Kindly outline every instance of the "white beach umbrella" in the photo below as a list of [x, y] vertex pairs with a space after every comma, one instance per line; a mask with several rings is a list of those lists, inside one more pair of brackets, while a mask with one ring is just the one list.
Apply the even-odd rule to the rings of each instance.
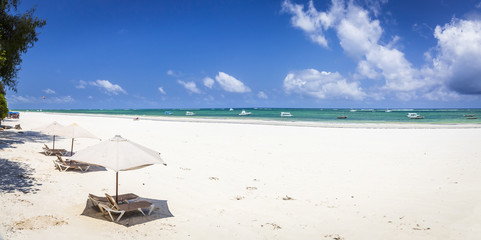
[[155, 164], [162, 164], [166, 165], [164, 161], [160, 158], [160, 153], [133, 142], [132, 142], [117, 135], [112, 138], [95, 145], [86, 148], [79, 151], [70, 158], [71, 159], [80, 162], [105, 167], [110, 169], [116, 172], [116, 201], [118, 194], [118, 172], [132, 170], [141, 168]]
[[38, 128], [34, 128], [33, 130], [35, 130], [43, 132], [50, 135], [53, 135], [53, 145], [52, 149], [55, 149], [55, 136], [59, 134], [56, 134], [65, 127], [59, 123], [55, 121], [49, 124]]
[[74, 139], [77, 138], [91, 138], [100, 139], [76, 123], [72, 124], [67, 126], [57, 132], [57, 135], [66, 137], [71, 138], [72, 138], [71, 153], [71, 157], [73, 153], [73, 147]]

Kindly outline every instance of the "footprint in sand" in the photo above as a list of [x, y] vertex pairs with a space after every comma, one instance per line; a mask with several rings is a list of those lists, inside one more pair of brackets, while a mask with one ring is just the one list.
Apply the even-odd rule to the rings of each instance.
[[42, 215], [19, 221], [13, 223], [13, 227], [18, 230], [26, 230], [45, 229], [54, 226], [59, 226], [64, 225], [69, 223], [63, 219], [50, 215]]

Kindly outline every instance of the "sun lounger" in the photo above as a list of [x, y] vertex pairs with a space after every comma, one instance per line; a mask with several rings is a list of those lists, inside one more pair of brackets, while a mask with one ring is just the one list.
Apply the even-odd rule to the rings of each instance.
[[61, 171], [64, 172], [68, 170], [69, 169], [78, 169], [82, 171], [83, 172], [87, 171], [89, 169], [90, 165], [76, 162], [74, 161], [64, 161], [61, 156], [57, 154], [57, 160], [54, 160], [54, 163], [57, 168]]
[[51, 156], [52, 155], [58, 155], [56, 154], [65, 155], [67, 152], [67, 150], [63, 149], [51, 149], [45, 144], [44, 143], [45, 148], [44, 146], [43, 148], [45, 155]]
[[[142, 210], [142, 208], [149, 208], [149, 212], [148, 215], [150, 215], [153, 210], [155, 206], [155, 205], [147, 201], [141, 201], [129, 203], [117, 204], [113, 198], [109, 195], [105, 194], [107, 198], [109, 201], [109, 203], [99, 203], [98, 205], [102, 213], [108, 212], [109, 216], [111, 217], [112, 221], [118, 222], [121, 218], [126, 212], [139, 211], [145, 216], [145, 214]], [[111, 213], [115, 213], [120, 214], [118, 218], [115, 221]]]
[[[139, 196], [135, 194], [131, 193], [126, 193], [128, 194], [124, 194], [118, 195], [118, 201], [120, 202], [129, 203], [130, 201], [134, 201], [134, 202], [139, 200]], [[96, 206], [100, 203], [108, 204], [109, 202], [108, 198], [106, 197], [101, 197], [91, 194], [88, 195], [90, 202], [91, 200], [92, 205]]]

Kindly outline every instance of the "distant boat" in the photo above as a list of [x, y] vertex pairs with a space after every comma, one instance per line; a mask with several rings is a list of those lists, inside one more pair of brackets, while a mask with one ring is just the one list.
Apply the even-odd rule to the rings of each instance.
[[281, 115], [279, 116], [284, 117], [293, 117], [293, 115], [289, 112], [281, 112]]
[[336, 118], [341, 119], [347, 119], [349, 117], [345, 116], [339, 116]]
[[234, 109], [232, 108], [230, 108], [229, 111], [234, 111]]
[[246, 112], [245, 110], [241, 110], [243, 111], [237, 115], [242, 116], [246, 116], [251, 115], [251, 112]]
[[351, 109], [350, 112], [357, 112], [357, 110], [355, 109]]
[[193, 112], [186, 111], [186, 116], [193, 116], [196, 114]]
[[167, 115], [171, 115], [174, 114], [170, 111], [165, 111], [164, 114]]
[[389, 109], [388, 109], [384, 112], [390, 113], [388, 112], [392, 112], [393, 111]]
[[411, 119], [422, 119], [425, 117], [418, 115], [420, 114], [414, 113], [408, 113], [407, 117]]
[[467, 119], [476, 119], [478, 118], [474, 115], [472, 114], [468, 114], [463, 116]]

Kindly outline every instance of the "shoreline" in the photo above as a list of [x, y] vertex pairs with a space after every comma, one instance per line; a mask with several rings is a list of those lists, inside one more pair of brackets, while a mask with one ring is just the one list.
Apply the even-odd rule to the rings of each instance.
[[146, 120], [172, 122], [203, 123], [214, 123], [237, 124], [263, 125], [274, 126], [312, 127], [321, 128], [346, 128], [379, 129], [476, 129], [481, 128], [481, 124], [469, 123], [470, 124], [460, 123], [425, 123], [403, 122], [392, 123], [390, 122], [368, 123], [344, 122], [322, 122], [300, 121], [281, 121], [257, 119], [225, 119], [212, 117], [198, 118], [154, 116], [128, 115], [93, 114], [81, 113], [68, 113], [46, 112], [24, 112], [20, 111], [20, 113], [34, 113], [51, 114], [91, 117], [106, 117], [128, 119], [133, 119], [138, 116], [140, 120]]

